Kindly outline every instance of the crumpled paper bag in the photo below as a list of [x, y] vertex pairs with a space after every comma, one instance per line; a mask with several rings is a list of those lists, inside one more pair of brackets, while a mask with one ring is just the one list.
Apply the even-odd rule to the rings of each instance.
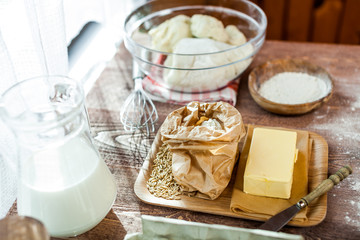
[[[311, 154], [312, 142], [307, 131], [295, 130], [281, 128], [277, 128], [281, 130], [297, 131], [297, 142], [296, 146], [299, 151], [297, 160], [295, 163], [291, 195], [290, 199], [284, 199], [259, 196], [243, 193], [243, 178], [248, 154], [252, 139], [253, 129], [257, 126], [248, 125], [246, 138], [240, 158], [231, 200], [230, 208], [233, 212], [243, 215], [241, 216], [255, 217], [264, 220], [293, 205], [301, 198], [307, 195], [308, 191], [308, 167]], [[308, 207], [298, 212], [292, 220], [294, 222], [303, 222], [307, 221], [307, 213]]]
[[236, 108], [225, 102], [206, 103], [192, 102], [186, 106], [176, 110], [169, 114], [162, 125], [160, 131], [162, 138], [162, 142], [167, 143], [172, 154], [172, 170], [175, 180], [183, 187], [183, 191], [193, 193], [198, 197], [216, 199], [223, 191], [229, 183], [238, 152], [238, 146], [241, 139], [245, 134], [245, 130], [241, 115]]

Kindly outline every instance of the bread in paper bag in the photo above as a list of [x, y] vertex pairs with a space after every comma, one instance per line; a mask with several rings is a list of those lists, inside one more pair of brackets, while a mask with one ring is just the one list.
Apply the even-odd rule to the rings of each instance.
[[183, 191], [188, 192], [200, 192], [202, 197], [216, 199], [226, 187], [230, 180], [238, 151], [238, 146], [241, 139], [245, 134], [245, 130], [241, 115], [234, 107], [225, 102], [207, 103], [191, 102], [186, 106], [176, 110], [169, 114], [162, 125], [160, 129], [161, 136], [164, 143], [169, 145], [169, 148], [172, 153], [172, 172], [176, 181], [183, 187]]

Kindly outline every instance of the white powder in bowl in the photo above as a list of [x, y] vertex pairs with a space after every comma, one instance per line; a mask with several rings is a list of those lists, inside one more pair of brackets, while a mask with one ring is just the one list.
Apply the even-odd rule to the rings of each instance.
[[269, 100], [273, 102], [284, 104], [299, 104], [311, 102], [315, 101], [325, 96], [328, 92], [328, 88], [325, 82], [321, 79], [310, 75], [305, 73], [295, 72], [284, 72], [275, 75], [267, 81], [262, 84], [259, 90], [260, 95]]

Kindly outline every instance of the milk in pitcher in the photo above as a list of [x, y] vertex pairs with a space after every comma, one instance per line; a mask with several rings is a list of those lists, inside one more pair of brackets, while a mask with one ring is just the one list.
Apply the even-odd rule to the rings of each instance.
[[25, 215], [35, 217], [44, 223], [51, 236], [60, 237], [73, 236], [87, 231], [95, 226], [106, 216], [112, 205], [116, 194], [116, 186], [113, 178], [109, 178], [109, 171], [106, 165], [95, 150], [90, 146], [86, 139], [78, 137], [74, 137], [66, 143], [60, 146], [56, 146], [37, 153], [28, 161], [23, 169], [18, 200], [18, 209], [19, 215]]

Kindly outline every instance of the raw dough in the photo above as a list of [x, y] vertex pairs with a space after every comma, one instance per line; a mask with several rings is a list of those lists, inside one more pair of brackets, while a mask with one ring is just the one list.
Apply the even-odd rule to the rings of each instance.
[[[243, 72], [247, 68], [251, 61], [251, 57], [236, 64], [232, 64], [226, 67], [193, 71], [189, 70], [178, 70], [165, 68], [163, 75], [164, 80], [169, 86], [184, 87], [198, 87], [202, 89], [213, 89], [224, 86], [229, 80], [233, 79]], [[191, 69], [215, 67], [234, 62], [252, 54], [254, 50], [253, 46], [251, 44], [247, 44], [236, 49], [215, 54], [210, 54], [193, 56], [169, 55], [164, 63], [165, 66], [173, 68]], [[174, 46], [174, 53], [191, 54], [195, 54], [212, 52], [216, 52], [234, 47], [234, 46], [207, 38], [183, 38]]]
[[150, 30], [149, 33], [152, 37], [152, 47], [153, 49], [165, 52], [172, 52], [174, 46], [180, 39], [185, 38], [192, 37], [190, 29], [190, 17], [183, 15], [179, 15], [167, 20], [161, 24], [157, 27]]
[[223, 23], [214, 17], [206, 15], [198, 14], [196, 14], [191, 17], [191, 31], [192, 35], [198, 38], [209, 38], [222, 42], [227, 42], [228, 38], [228, 34], [225, 30]]
[[[254, 49], [251, 44], [246, 44], [246, 38], [242, 32], [234, 25], [228, 25], [225, 29], [222, 22], [211, 16], [199, 14], [195, 14], [191, 18], [184, 15], [179, 15], [164, 22], [149, 32], [152, 37], [152, 44], [154, 49], [166, 52], [185, 54], [205, 54], [194, 56], [168, 55], [164, 64], [166, 67], [163, 72], [163, 79], [170, 87], [185, 88], [198, 88], [201, 90], [213, 90], [224, 86], [230, 80], [234, 79], [239, 75], [247, 68], [251, 61], [251, 57]], [[206, 54], [222, 51], [237, 46], [244, 45], [236, 49], [214, 54]], [[232, 64], [248, 56], [249, 58], [238, 63]], [[226, 64], [232, 65], [226, 67], [214, 68]], [[177, 70], [168, 68], [180, 68], [186, 70]], [[191, 71], [200, 68], [208, 68], [203, 70], [199, 70]]]
[[231, 44], [232, 45], [238, 46], [246, 43], [246, 38], [244, 34], [234, 25], [228, 25], [227, 27], [226, 25], [225, 31], [226, 31], [228, 35], [228, 39], [227, 43]]

